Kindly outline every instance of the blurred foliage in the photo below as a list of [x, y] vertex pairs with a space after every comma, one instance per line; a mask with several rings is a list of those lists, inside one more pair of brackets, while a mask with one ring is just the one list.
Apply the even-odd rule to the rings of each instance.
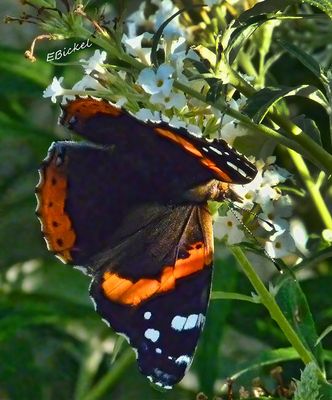
[[[52, 141], [69, 136], [56, 125], [59, 109], [40, 96], [54, 75], [65, 76], [67, 81], [75, 81], [75, 70], [46, 63], [46, 53], [59, 49], [60, 43], [45, 43], [38, 50], [38, 62], [31, 64], [23, 55], [35, 33], [35, 27], [12, 25], [1, 26], [3, 40], [0, 47], [0, 264], [0, 398], [4, 400], [57, 399], [91, 400], [96, 399], [193, 399], [200, 390], [211, 397], [214, 390], [218, 393], [228, 377], [235, 377], [234, 392], [242, 386], [249, 390], [257, 376], [273, 394], [278, 386], [288, 387], [294, 377], [299, 379], [302, 364], [264, 308], [257, 304], [228, 300], [215, 300], [211, 302], [205, 329], [192, 367], [183, 382], [167, 394], [156, 392], [138, 372], [132, 353], [126, 344], [118, 347], [118, 338], [101, 322], [88, 297], [89, 279], [71, 268], [63, 265], [48, 254], [34, 212], [36, 203], [33, 189], [38, 181], [38, 167]], [[332, 353], [315, 346], [317, 335], [330, 325], [332, 314], [331, 291], [332, 284], [331, 259], [325, 258], [302, 270], [301, 286], [308, 300], [292, 279], [285, 280], [278, 294], [278, 301], [286, 316], [292, 318], [294, 307], [300, 307], [301, 323], [298, 327], [300, 334], [316, 354], [321, 363], [326, 360], [327, 377], [332, 375]], [[250, 295], [252, 287], [236, 267], [234, 259], [218, 244], [216, 252], [214, 290], [236, 292]], [[321, 86], [312, 72], [295, 57], [285, 51], [270, 70], [270, 78], [291, 86], [310, 84]], [[292, 99], [288, 104], [291, 109], [312, 119], [323, 134], [322, 141], [327, 143], [328, 121], [317, 105]], [[318, 232], [318, 222], [311, 204], [304, 200], [298, 215], [304, 222], [309, 232]], [[285, 39], [300, 34], [306, 22], [293, 21], [281, 27], [278, 34]], [[261, 272], [270, 280], [278, 280], [278, 274], [271, 263], [256, 259], [255, 264], [261, 264]], [[19, 4], [8, 0], [2, 0], [0, 7], [0, 13], [19, 13]], [[294, 172], [286, 154], [280, 151], [279, 161]], [[332, 348], [332, 335], [323, 338], [324, 348]], [[72, 60], [85, 57], [90, 51], [72, 55]], [[274, 367], [282, 365], [282, 372], [274, 374]], [[310, 25], [314, 37], [316, 28]]]

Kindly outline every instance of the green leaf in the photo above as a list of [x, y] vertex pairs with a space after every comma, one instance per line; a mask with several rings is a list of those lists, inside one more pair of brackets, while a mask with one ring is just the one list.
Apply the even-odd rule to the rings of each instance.
[[332, 1], [330, 0], [302, 0], [302, 2], [306, 3], [318, 8], [328, 15], [331, 19], [332, 17]]
[[2, 46], [0, 48], [0, 71], [10, 73], [16, 79], [19, 77], [31, 82], [40, 87], [45, 87], [49, 84], [50, 78], [53, 68], [50, 64], [45, 61], [38, 60], [36, 63], [32, 63], [25, 58], [23, 52], [15, 51], [13, 49]]
[[278, 40], [279, 45], [283, 48], [300, 62], [307, 68], [317, 77], [321, 80], [325, 82], [326, 82], [326, 79], [324, 75], [324, 72], [318, 62], [310, 55], [306, 53], [301, 49], [295, 45], [283, 40]]
[[255, 123], [260, 123], [264, 118], [268, 112], [270, 108], [280, 100], [285, 97], [290, 96], [299, 96], [311, 99], [314, 101], [319, 102], [322, 106], [326, 106], [327, 102], [324, 102], [325, 98], [321, 91], [314, 87], [309, 85], [302, 85], [298, 87], [272, 88], [267, 87], [262, 89], [249, 98], [244, 106], [243, 110], [248, 116], [252, 118]]
[[226, 57], [228, 54], [230, 64], [232, 64], [241, 48], [242, 48], [247, 39], [252, 35], [259, 26], [270, 19], [267, 15], [263, 14], [263, 15], [254, 16], [249, 18], [246, 23], [235, 28], [231, 35], [227, 48], [225, 51]]
[[327, 327], [321, 334], [317, 340], [316, 345], [320, 343], [324, 338], [332, 332], [332, 325], [331, 325]]
[[319, 393], [320, 386], [319, 379], [319, 371], [315, 363], [311, 362], [304, 369], [301, 374], [301, 380], [296, 380], [296, 388], [294, 394], [294, 400], [319, 400], [321, 397]]
[[0, 341], [8, 340], [14, 333], [29, 327], [51, 325], [59, 327], [64, 327], [66, 323], [70, 323], [74, 320], [80, 320], [85, 323], [96, 321], [99, 319], [92, 311], [92, 307], [75, 304], [69, 301], [52, 296], [35, 294], [26, 294], [20, 291], [14, 291], [4, 297], [2, 293], [0, 304]]
[[318, 251], [308, 256], [302, 261], [293, 268], [294, 273], [304, 269], [308, 269], [322, 262], [327, 260], [332, 257], [332, 247], [328, 247], [328, 248]]
[[296, 351], [291, 347], [287, 348], [282, 348], [271, 350], [264, 351], [260, 353], [257, 357], [249, 361], [244, 363], [235, 371], [230, 374], [230, 379], [235, 380], [239, 378], [239, 377], [252, 371], [266, 366], [270, 366], [281, 363], [286, 361], [297, 360], [299, 357]]
[[270, 13], [274, 13], [279, 11], [283, 11], [288, 6], [296, 3], [296, 0], [265, 0], [265, 1], [257, 3], [251, 8], [247, 10], [241, 14], [237, 21], [239, 22], [243, 22], [247, 21], [250, 17], [256, 16], [262, 14]]
[[278, 285], [279, 289], [276, 296], [276, 300], [288, 321], [301, 339], [304, 345], [312, 352], [321, 368], [323, 368], [323, 354], [321, 345], [316, 345], [318, 337], [316, 330], [314, 321], [306, 298], [299, 284], [290, 273], [285, 272]]
[[311, 138], [314, 141], [318, 144], [322, 146], [321, 134], [314, 120], [307, 118], [303, 115], [299, 115], [301, 116], [298, 116], [292, 120], [295, 124], [301, 128], [303, 132], [306, 132]]

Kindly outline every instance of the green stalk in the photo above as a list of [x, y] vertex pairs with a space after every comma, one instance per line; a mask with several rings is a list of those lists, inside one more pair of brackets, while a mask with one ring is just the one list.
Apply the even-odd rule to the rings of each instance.
[[306, 348], [280, 309], [275, 299], [266, 288], [249, 261], [246, 256], [240, 248], [241, 247], [232, 247], [231, 250], [249, 280], [255, 289], [260, 298], [262, 304], [266, 307], [270, 314], [293, 347], [297, 352], [304, 363], [307, 364], [311, 362], [316, 362], [314, 357], [310, 351]]
[[237, 58], [238, 62], [243, 69], [245, 70], [248, 75], [253, 77], [256, 78], [257, 76], [257, 72], [251, 60], [248, 56], [247, 54], [246, 54], [241, 50], [239, 53]]
[[82, 400], [98, 400], [104, 397], [107, 392], [118, 382], [120, 378], [130, 365], [135, 359], [134, 353], [131, 349], [127, 349], [117, 361], [113, 366], [111, 370], [103, 376], [100, 380], [87, 394], [87, 395], [82, 397]]
[[332, 218], [330, 213], [322, 196], [318, 186], [312, 179], [309, 171], [301, 155], [297, 153], [290, 149], [288, 151], [293, 161], [293, 162], [300, 174], [304, 183], [305, 184], [310, 195], [321, 219], [326, 228], [332, 229]]
[[[316, 164], [320, 164], [326, 171], [332, 172], [332, 156], [316, 143], [295, 124], [288, 119], [283, 115], [280, 114], [276, 111], [270, 111], [268, 114], [273, 122], [274, 122], [280, 127], [284, 129], [289, 138], [293, 138], [294, 141], [306, 151], [306, 158], [314, 159]], [[232, 70], [228, 64], [224, 63], [224, 68], [228, 68], [228, 74], [230, 79], [230, 83], [246, 96], [249, 97], [256, 93], [256, 90], [239, 75], [236, 71]], [[257, 127], [261, 126], [265, 126], [261, 124], [257, 125], [253, 123], [256, 127], [255, 129], [263, 132]], [[286, 145], [288, 147], [298, 152], [294, 145], [290, 146]], [[268, 127], [269, 132], [271, 130], [276, 132]], [[280, 143], [285, 144], [284, 142], [280, 141]]]
[[[206, 100], [206, 96], [200, 93], [188, 86], [176, 81], [174, 84], [175, 87], [197, 99], [202, 101], [231, 116], [241, 122], [245, 126], [253, 130], [258, 131], [264, 135], [268, 137], [277, 141], [287, 147], [292, 149], [297, 152], [305, 152], [297, 143], [286, 137], [282, 135], [273, 129], [261, 124], [257, 124], [252, 121], [249, 117], [227, 106], [225, 102], [219, 100], [217, 104]], [[305, 153], [307, 157], [310, 157], [310, 154]], [[330, 167], [332, 168], [331, 164]]]

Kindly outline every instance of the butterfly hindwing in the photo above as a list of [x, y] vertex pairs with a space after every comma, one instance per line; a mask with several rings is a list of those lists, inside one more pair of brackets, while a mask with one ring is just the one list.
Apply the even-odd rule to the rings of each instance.
[[[173, 226], [177, 225], [182, 228], [173, 230], [174, 239], [162, 246], [166, 247], [160, 254], [154, 243], [163, 242], [163, 232], [159, 231], [160, 238], [148, 236], [154, 227], [154, 223], [143, 228], [143, 232], [136, 233], [141, 239], [146, 237], [144, 248], [139, 246], [135, 249], [135, 243], [139, 243], [137, 236], [126, 240], [119, 254], [122, 256], [117, 273], [112, 269], [117, 263], [117, 256], [110, 253], [108, 264], [104, 257], [103, 266], [91, 284], [90, 293], [96, 304], [96, 309], [109, 324], [119, 333], [124, 335], [137, 352], [138, 365], [141, 372], [157, 385], [168, 388], [181, 380], [190, 364], [204, 323], [211, 283], [213, 246], [211, 233], [212, 223], [211, 217], [205, 206], [188, 206], [171, 207], [166, 214], [163, 208], [158, 223], [162, 226]], [[144, 278], [131, 278], [126, 264], [135, 268], [135, 261], [149, 257], [155, 260], [157, 274], [144, 273], [144, 263], [137, 266]], [[121, 275], [122, 271], [127, 271], [126, 279]]]

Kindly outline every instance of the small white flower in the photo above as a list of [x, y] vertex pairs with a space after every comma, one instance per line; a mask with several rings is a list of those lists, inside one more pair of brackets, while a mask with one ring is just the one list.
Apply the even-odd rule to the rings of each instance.
[[[289, 229], [289, 224], [287, 220], [278, 215], [276, 210], [271, 207], [271, 210], [268, 212], [261, 213], [258, 215], [260, 218], [258, 221], [261, 226], [267, 231], [269, 231], [269, 232], [273, 230], [278, 231]], [[269, 202], [272, 204], [272, 201]]]
[[170, 126], [178, 129], [182, 128], [186, 128], [186, 123], [182, 120], [176, 116], [174, 115], [173, 115], [170, 120], [169, 123]]
[[159, 112], [157, 111], [152, 112], [151, 110], [146, 108], [141, 108], [135, 115], [135, 117], [142, 121], [147, 122], [149, 121], [153, 123], [160, 123], [161, 121], [161, 116]]
[[[225, 216], [218, 216], [215, 222], [214, 227], [214, 233], [216, 238], [221, 239], [227, 235], [227, 244], [231, 245], [239, 243], [243, 240], [245, 236], [242, 230], [239, 229], [240, 224], [239, 219], [235, 216], [233, 212], [229, 211]], [[237, 217], [240, 218], [239, 213], [235, 213], [239, 216]]]
[[146, 68], [141, 71], [137, 79], [137, 83], [142, 86], [145, 91], [150, 94], [162, 93], [166, 96], [170, 94], [173, 84], [173, 79], [170, 78], [174, 71], [173, 67], [167, 64], [161, 64], [156, 72], [150, 68]]
[[281, 194], [278, 190], [270, 186], [266, 185], [262, 185], [257, 191], [255, 202], [261, 205], [262, 208], [264, 208], [266, 204], [270, 202], [272, 200], [276, 200], [280, 198]]
[[89, 75], [85, 75], [82, 79], [74, 84], [72, 88], [74, 90], [82, 91], [88, 89], [101, 90], [105, 90], [105, 88], [95, 79]]
[[184, 63], [185, 59], [200, 61], [200, 59], [197, 53], [191, 49], [187, 50], [188, 45], [184, 37], [181, 37], [176, 40], [172, 40], [169, 46], [170, 47], [164, 46], [166, 51], [167, 48], [169, 54], [170, 55], [166, 54], [166, 60], [169, 57], [170, 63], [174, 66], [178, 80], [184, 83], [188, 83], [188, 79], [183, 73]]
[[[220, 133], [220, 137], [225, 140], [225, 141], [231, 145], [232, 145], [234, 141], [237, 137], [244, 136], [248, 134], [248, 130], [237, 122], [231, 121], [233, 122], [229, 122], [221, 128]], [[227, 117], [226, 115], [225, 118]]]
[[[249, 205], [256, 201], [257, 194], [260, 189], [261, 185], [263, 179], [261, 170], [258, 170], [258, 172], [255, 177], [252, 181], [245, 185], [230, 185], [233, 192], [234, 191], [241, 199], [242, 197], [243, 201]], [[242, 206], [242, 204], [240, 201], [240, 205]]]
[[146, 5], [145, 2], [141, 2], [137, 10], [128, 16], [127, 20], [128, 34], [129, 37], [133, 37], [137, 36], [137, 27], [142, 26], [143, 26], [148, 22], [144, 13]]
[[115, 104], [116, 107], [120, 108], [124, 106], [127, 102], [128, 101], [126, 97], [122, 96], [119, 98], [118, 99]]
[[300, 219], [295, 219], [295, 218], [290, 221], [290, 231], [293, 238], [295, 242], [296, 247], [299, 249], [302, 254], [307, 255], [309, 254], [308, 250], [306, 246], [309, 238], [308, 233], [304, 224]]
[[203, 133], [201, 129], [198, 125], [192, 124], [187, 124], [186, 128], [189, 133], [197, 137], [202, 137], [203, 135]]
[[173, 107], [177, 109], [181, 109], [186, 105], [187, 101], [186, 96], [182, 93], [176, 93], [172, 92], [168, 95], [165, 95], [161, 93], [157, 93], [152, 95], [149, 101], [153, 104], [163, 104], [165, 108], [165, 109], [169, 109]]
[[245, 186], [242, 186], [243, 190], [244, 188], [243, 195], [241, 198], [241, 202], [237, 202], [242, 209], [246, 210], [250, 210], [252, 209], [254, 205], [254, 201], [256, 197], [256, 191], [252, 190], [249, 190], [245, 189]]
[[130, 37], [124, 34], [122, 38], [122, 42], [125, 46], [127, 50], [127, 52], [133, 56], [138, 58], [145, 64], [150, 64], [150, 60], [151, 48], [143, 48], [142, 45], [142, 41], [152, 39], [153, 35], [147, 32], [144, 32], [144, 33], [138, 36]]
[[87, 60], [81, 59], [80, 61], [84, 69], [86, 74], [88, 75], [93, 71], [97, 71], [101, 73], [105, 73], [105, 68], [101, 65], [105, 62], [107, 55], [108, 54], [104, 51], [96, 50], [93, 56], [92, 56]]
[[275, 186], [286, 181], [286, 180], [292, 176], [286, 169], [281, 168], [276, 165], [272, 165], [271, 167], [264, 172], [264, 184], [271, 186]]
[[56, 77], [54, 77], [52, 82], [43, 92], [43, 97], [46, 98], [51, 97], [51, 101], [54, 103], [56, 103], [56, 97], [59, 96], [63, 95], [65, 92], [66, 91], [61, 85], [64, 79], [64, 77], [60, 77], [59, 79]]
[[295, 251], [295, 244], [293, 239], [289, 232], [285, 230], [281, 230], [273, 234], [270, 238], [270, 241], [265, 242], [265, 249], [268, 254], [273, 258], [281, 258]]
[[[172, 1], [168, 0], [162, 0], [164, 1], [156, 0], [152, 0], [152, 4], [153, 3], [159, 8], [154, 16], [155, 26], [156, 30], [169, 18], [176, 13], [179, 9], [174, 5]], [[179, 21], [179, 15], [171, 20], [163, 30], [163, 35], [166, 40], [180, 37], [185, 35], [185, 32], [182, 27]]]

